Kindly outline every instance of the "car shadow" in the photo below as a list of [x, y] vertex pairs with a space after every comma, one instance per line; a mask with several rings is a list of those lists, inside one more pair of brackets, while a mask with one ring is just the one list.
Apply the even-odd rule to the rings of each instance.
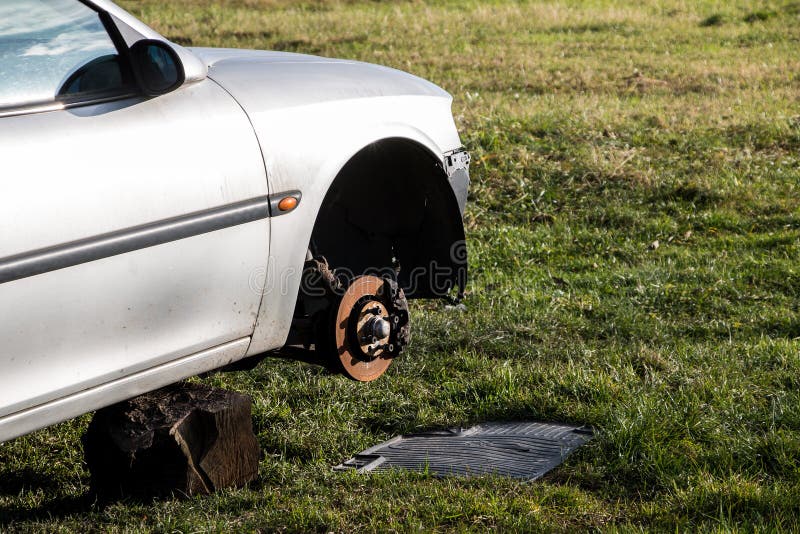
[[[19, 470], [4, 472], [0, 475], [0, 497], [9, 496], [7, 497], [16, 496], [27, 490], [39, 490], [50, 493], [58, 491], [62, 485], [53, 478], [47, 474], [28, 467]], [[5, 517], [0, 514], [0, 518]]]
[[71, 516], [102, 512], [106, 507], [122, 501], [146, 504], [159, 500], [166, 500], [173, 497], [169, 495], [157, 496], [144, 496], [128, 495], [111, 496], [99, 495], [91, 490], [78, 494], [70, 494], [66, 492], [64, 482], [42, 470], [27, 467], [19, 470], [0, 473], [0, 532], [19, 522], [52, 520]]
[[331, 359], [313, 349], [307, 349], [301, 346], [286, 346], [282, 348], [268, 353], [264, 357], [287, 359], [298, 361], [318, 367], [321, 372], [327, 374], [340, 374], [335, 362], [331, 361]]
[[[4, 532], [6, 527], [22, 522], [54, 520], [75, 516], [86, 516], [101, 513], [108, 507], [121, 503], [145, 505], [177, 499], [183, 499], [188, 496], [179, 493], [141, 494], [136, 493], [108, 495], [99, 494], [91, 490], [77, 495], [64, 495], [62, 486], [54, 482], [50, 483], [36, 484], [37, 474], [31, 479], [25, 480], [18, 493], [8, 492], [4, 489], [0, 491], [0, 532]], [[36, 505], [24, 504], [27, 499], [20, 498], [23, 490], [35, 496], [40, 492], [47, 496], [36, 500]], [[12, 503], [2, 504], [2, 497], [17, 497]]]
[[0, 531], [19, 522], [52, 520], [59, 519], [80, 514], [83, 515], [93, 511], [99, 511], [103, 508], [89, 493], [76, 496], [61, 496], [43, 500], [33, 508], [18, 504], [0, 505]]

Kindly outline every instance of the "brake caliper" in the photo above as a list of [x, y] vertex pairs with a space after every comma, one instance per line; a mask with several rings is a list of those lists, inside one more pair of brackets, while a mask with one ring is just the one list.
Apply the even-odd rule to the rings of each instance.
[[383, 285], [384, 294], [389, 304], [388, 309], [391, 331], [389, 336], [388, 351], [391, 357], [395, 357], [399, 355], [405, 346], [410, 342], [411, 334], [408, 305], [404, 293], [395, 280], [384, 278]]

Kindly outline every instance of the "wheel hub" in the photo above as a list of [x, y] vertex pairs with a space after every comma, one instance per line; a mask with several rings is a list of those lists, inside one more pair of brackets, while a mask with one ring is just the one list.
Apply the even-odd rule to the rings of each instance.
[[358, 341], [357, 344], [365, 357], [378, 357], [388, 348], [391, 331], [391, 325], [389, 321], [389, 314], [384, 304], [379, 301], [370, 298], [360, 309], [354, 308], [355, 316], [351, 322], [354, 326], [354, 333]]

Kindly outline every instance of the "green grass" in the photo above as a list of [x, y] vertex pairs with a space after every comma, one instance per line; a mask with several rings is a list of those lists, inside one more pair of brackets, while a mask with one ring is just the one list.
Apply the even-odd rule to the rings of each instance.
[[[0, 530], [288, 530], [292, 531], [417, 530], [794, 530], [800, 530], [800, 74], [800, 3], [792, 2], [645, 1], [477, 2], [366, 1], [293, 3], [280, 0], [129, 0], [121, 3], [169, 37], [184, 44], [277, 49], [351, 58], [386, 64], [429, 78], [455, 95], [454, 113], [465, 144], [473, 152], [473, 182], [467, 214], [471, 277], [465, 313], [431, 302], [414, 304], [414, 344], [375, 384], [357, 384], [304, 363], [271, 358], [253, 372], [214, 376], [206, 381], [253, 395], [255, 427], [265, 454], [258, 481], [245, 489], [202, 498], [98, 506], [85, 498], [88, 482], [79, 441], [89, 416], [0, 446]], [[445, 480], [410, 474], [363, 476], [332, 473], [331, 465], [397, 433], [495, 420], [528, 419], [592, 424], [598, 437], [540, 482], [523, 484], [503, 479]]]

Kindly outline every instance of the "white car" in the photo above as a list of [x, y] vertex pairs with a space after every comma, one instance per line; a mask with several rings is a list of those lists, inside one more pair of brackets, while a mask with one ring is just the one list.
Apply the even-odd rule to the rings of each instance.
[[278, 52], [185, 48], [170, 42], [108, 0], [3, 0], [0, 4], [0, 442], [204, 372], [257, 360], [252, 357], [289, 345], [303, 345], [329, 354], [352, 379], [376, 379], [410, 338], [407, 298], [459, 297], [466, 282], [466, 253], [461, 215], [467, 197], [469, 155], [462, 148], [451, 112], [451, 95], [427, 81], [393, 69], [357, 62]]

